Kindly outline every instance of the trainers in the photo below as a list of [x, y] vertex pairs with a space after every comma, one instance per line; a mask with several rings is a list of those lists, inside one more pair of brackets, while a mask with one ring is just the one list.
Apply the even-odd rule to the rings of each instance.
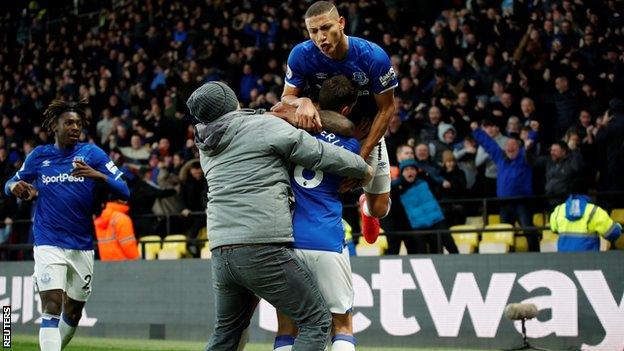
[[359, 199], [360, 210], [361, 216], [362, 229], [362, 233], [366, 241], [371, 244], [375, 242], [380, 234], [380, 224], [379, 219], [371, 216], [366, 215], [364, 211], [363, 211], [366, 200], [365, 194], [362, 194]]

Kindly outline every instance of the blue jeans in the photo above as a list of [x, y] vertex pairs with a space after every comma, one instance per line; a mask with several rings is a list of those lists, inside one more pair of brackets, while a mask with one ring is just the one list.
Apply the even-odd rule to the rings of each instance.
[[319, 290], [308, 268], [296, 258], [292, 249], [278, 245], [237, 245], [216, 248], [212, 250], [212, 278], [215, 297], [215, 310], [216, 318], [215, 329], [207, 348], [208, 351], [227, 351], [236, 350], [241, 334], [248, 325], [257, 301], [256, 296], [264, 299], [295, 321], [300, 330], [292, 351], [324, 351], [331, 325], [331, 315]]

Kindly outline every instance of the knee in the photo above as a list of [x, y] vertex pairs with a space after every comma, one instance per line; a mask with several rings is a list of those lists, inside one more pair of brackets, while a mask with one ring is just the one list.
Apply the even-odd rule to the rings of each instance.
[[367, 203], [368, 209], [370, 213], [370, 215], [376, 218], [382, 218], [386, 216], [389, 211], [389, 200], [388, 202], [386, 198], [382, 200], [378, 201], [372, 201]]
[[60, 315], [62, 310], [62, 306], [61, 302], [54, 299], [50, 299], [44, 302], [43, 303], [43, 312], [47, 314], [58, 316]]

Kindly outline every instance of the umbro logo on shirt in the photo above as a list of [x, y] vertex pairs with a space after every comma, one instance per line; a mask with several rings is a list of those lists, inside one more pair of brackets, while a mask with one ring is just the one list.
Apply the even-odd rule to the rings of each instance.
[[42, 163], [42, 167], [46, 167], [50, 166], [50, 162], [51, 164], [50, 160], [44, 160]]

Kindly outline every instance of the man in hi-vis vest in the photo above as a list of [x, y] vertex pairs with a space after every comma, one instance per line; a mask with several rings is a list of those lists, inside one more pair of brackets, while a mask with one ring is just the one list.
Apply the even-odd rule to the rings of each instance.
[[621, 225], [615, 222], [611, 219], [606, 211], [594, 204], [590, 203], [590, 199], [586, 196], [582, 195], [571, 195], [566, 201], [555, 208], [550, 217], [550, 226], [552, 231], [559, 234], [558, 247], [558, 252], [572, 252], [599, 251], [600, 247], [600, 240], [599, 235], [604, 237], [608, 241], [613, 242], [618, 239], [621, 233]]

